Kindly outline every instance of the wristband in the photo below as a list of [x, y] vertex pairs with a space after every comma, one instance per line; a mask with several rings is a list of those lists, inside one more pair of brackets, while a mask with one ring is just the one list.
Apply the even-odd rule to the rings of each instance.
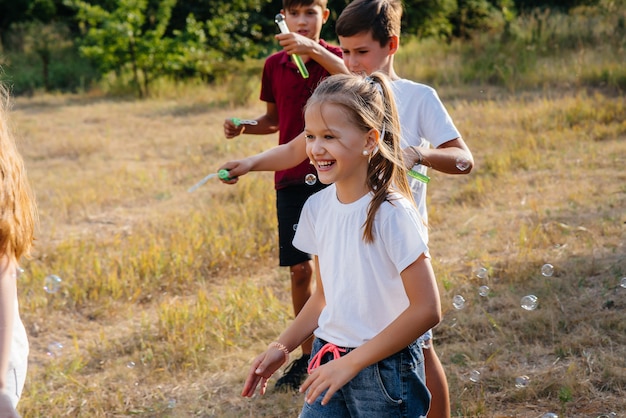
[[278, 342], [273, 342], [269, 344], [268, 348], [275, 348], [283, 352], [283, 353], [285, 357], [285, 362], [286, 364], [289, 360], [289, 353], [290, 353], [286, 346]]
[[417, 148], [418, 147], [410, 147], [417, 157], [418, 158], [414, 165], [423, 165], [424, 159], [423, 160], [423, 156], [421, 153]]

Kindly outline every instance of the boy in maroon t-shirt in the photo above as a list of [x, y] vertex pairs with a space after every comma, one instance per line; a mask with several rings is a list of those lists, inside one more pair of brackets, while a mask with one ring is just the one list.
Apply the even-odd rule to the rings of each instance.
[[[320, 81], [331, 74], [348, 73], [341, 57], [341, 48], [328, 44], [320, 38], [321, 28], [328, 18], [331, 10], [327, 9], [327, 0], [283, 0], [283, 13], [290, 33], [276, 35], [283, 50], [268, 57], [264, 66], [260, 99], [266, 103], [266, 113], [255, 119], [256, 124], [236, 125], [231, 118], [224, 121], [224, 131], [227, 138], [232, 138], [243, 133], [261, 135], [279, 132], [279, 144], [287, 143], [304, 131], [303, 107]], [[292, 242], [303, 205], [309, 196], [325, 187], [317, 180], [315, 168], [305, 159], [294, 168], [275, 172], [275, 182], [279, 236], [279, 250], [280, 266], [290, 266], [292, 298], [295, 315], [299, 312], [311, 295], [313, 266], [310, 255], [293, 248]], [[298, 390], [305, 375], [313, 341], [309, 340], [302, 345], [302, 356], [291, 364], [276, 384], [276, 388]], [[300, 55], [310, 76], [305, 79], [291, 59], [292, 54]]]

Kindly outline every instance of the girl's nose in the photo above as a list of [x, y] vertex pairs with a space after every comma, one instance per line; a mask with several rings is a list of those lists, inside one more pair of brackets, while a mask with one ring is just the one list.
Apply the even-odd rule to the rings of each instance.
[[309, 143], [309, 150], [310, 150], [309, 154], [314, 157], [314, 156], [318, 156], [322, 155], [324, 151], [322, 143], [323, 142], [316, 139]]

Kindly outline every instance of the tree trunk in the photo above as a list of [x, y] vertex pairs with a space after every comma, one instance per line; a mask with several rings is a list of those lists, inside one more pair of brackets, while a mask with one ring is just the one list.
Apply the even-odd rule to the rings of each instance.
[[134, 38], [131, 35], [129, 46], [130, 46], [129, 50], [131, 58], [131, 65], [132, 65], [134, 81], [140, 98], [144, 98], [144, 96], [141, 84], [139, 80], [139, 72], [136, 59]]

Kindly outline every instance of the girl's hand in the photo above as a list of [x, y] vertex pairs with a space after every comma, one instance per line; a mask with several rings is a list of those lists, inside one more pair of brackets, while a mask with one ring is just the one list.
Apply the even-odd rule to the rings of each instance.
[[241, 395], [245, 397], [252, 397], [257, 387], [261, 382], [260, 391], [261, 396], [265, 394], [268, 380], [273, 374], [285, 361], [285, 353], [278, 349], [274, 348], [270, 348], [265, 352], [254, 359], [251, 366], [250, 370], [242, 391]]
[[327, 391], [321, 402], [322, 405], [326, 405], [332, 397], [334, 393], [355, 377], [359, 373], [359, 369], [351, 364], [348, 355], [334, 360], [333, 360], [313, 370], [310, 375], [301, 386], [300, 392], [306, 392], [305, 401], [311, 405], [326, 389]]

